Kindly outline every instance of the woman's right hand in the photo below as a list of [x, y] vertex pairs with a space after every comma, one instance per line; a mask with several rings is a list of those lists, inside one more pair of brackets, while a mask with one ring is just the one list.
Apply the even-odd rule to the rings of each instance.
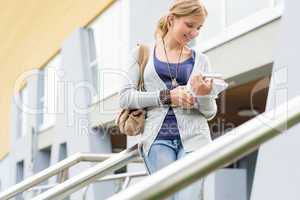
[[196, 100], [196, 98], [191, 95], [185, 88], [184, 86], [178, 86], [170, 91], [171, 103], [172, 105], [177, 106], [178, 106], [189, 109], [193, 107]]

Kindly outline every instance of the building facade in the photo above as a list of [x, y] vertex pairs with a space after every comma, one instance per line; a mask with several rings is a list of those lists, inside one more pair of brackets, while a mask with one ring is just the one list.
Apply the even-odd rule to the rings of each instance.
[[[2, 159], [0, 163], [0, 191], [7, 188], [77, 152], [108, 153], [116, 153], [135, 144], [140, 138], [115, 135], [114, 119], [118, 110], [118, 96], [119, 80], [129, 52], [138, 43], [154, 43], [154, 31], [158, 20], [167, 10], [172, 1], [120, 0], [87, 1], [76, 1], [71, 5], [66, 1], [54, 3], [50, 1], [46, 11], [42, 12], [46, 5], [30, 4], [25, 8], [42, 17], [34, 21], [32, 17], [23, 23], [27, 26], [35, 31], [27, 31], [22, 43], [11, 42], [13, 51], [14, 59], [2, 61], [12, 66], [9, 76], [3, 79], [10, 90], [2, 93], [8, 99], [3, 118], [8, 118], [8, 131], [2, 131], [5, 136], [1, 151]], [[223, 74], [229, 84], [228, 90], [220, 95], [218, 102], [219, 113], [210, 123], [213, 138], [217, 138], [259, 114], [265, 111], [273, 65], [275, 58], [281, 18], [284, 8], [284, 0], [266, 0], [244, 1], [222, 0], [210, 1], [204, 1], [209, 13], [205, 25], [198, 38], [189, 45], [193, 48], [200, 49], [209, 57], [214, 71]], [[257, 158], [257, 151], [220, 170], [207, 178], [207, 199], [218, 200], [227, 195], [233, 200], [250, 199]], [[118, 191], [118, 183], [112, 181], [92, 184], [88, 191], [88, 199], [103, 199]], [[93, 165], [84, 163], [69, 170], [68, 177], [73, 176]], [[133, 172], [144, 169], [141, 164], [129, 164], [123, 171]], [[81, 199], [83, 191], [72, 194], [71, 199]], [[58, 183], [58, 177], [47, 180], [46, 185]], [[28, 53], [30, 46], [37, 47], [35, 51]], [[38, 44], [33, 40], [38, 37]]]

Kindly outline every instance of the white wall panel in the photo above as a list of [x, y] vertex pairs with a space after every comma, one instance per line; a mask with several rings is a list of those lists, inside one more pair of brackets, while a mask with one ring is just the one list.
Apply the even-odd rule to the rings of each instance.
[[266, 8], [271, 7], [270, 0], [245, 0], [241, 1], [233, 0], [226, 0], [226, 25], [228, 26], [233, 24], [248, 17], [257, 12]]

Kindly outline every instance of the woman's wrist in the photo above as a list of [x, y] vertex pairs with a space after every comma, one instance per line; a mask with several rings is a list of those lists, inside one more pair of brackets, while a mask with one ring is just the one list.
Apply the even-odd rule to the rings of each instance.
[[159, 95], [160, 101], [162, 105], [171, 105], [171, 99], [170, 90], [166, 89], [167, 90], [161, 90]]

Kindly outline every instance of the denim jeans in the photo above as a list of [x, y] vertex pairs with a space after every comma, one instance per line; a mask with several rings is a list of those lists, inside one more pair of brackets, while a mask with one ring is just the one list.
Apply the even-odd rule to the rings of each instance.
[[[151, 146], [149, 152], [147, 156], [142, 152], [142, 156], [144, 160], [147, 170], [150, 175], [177, 160], [188, 154], [184, 150], [180, 139], [173, 140], [155, 140]], [[200, 181], [195, 182], [191, 185], [181, 190], [171, 197], [166, 200], [203, 200], [203, 180], [198, 180]]]

